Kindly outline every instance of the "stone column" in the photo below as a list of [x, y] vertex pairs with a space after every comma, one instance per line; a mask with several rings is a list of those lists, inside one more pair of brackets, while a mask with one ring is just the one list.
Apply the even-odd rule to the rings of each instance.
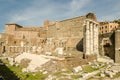
[[90, 26], [89, 28], [90, 22], [89, 21], [85, 22], [87, 23], [86, 26], [85, 39], [85, 44], [86, 42], [85, 47], [85, 55], [90, 55]]
[[83, 31], [83, 37], [84, 35], [83, 40], [83, 48], [84, 56], [82, 57], [85, 57], [86, 51], [86, 24], [85, 23], [87, 22], [84, 22]]
[[98, 24], [94, 23], [94, 36], [93, 34], [94, 38], [93, 36], [94, 40], [94, 45], [93, 43], [94, 47], [94, 54], [96, 54], [98, 56], [99, 55], [98, 50], [98, 33], [99, 35], [98, 30]]
[[94, 41], [93, 35], [94, 31], [93, 30], [93, 22], [90, 22], [90, 54], [93, 54], [93, 39]]
[[99, 40], [99, 27], [98, 26], [100, 25], [96, 24], [96, 53], [98, 58], [99, 56], [99, 44], [98, 46]]
[[87, 54], [88, 56], [92, 54], [94, 55], [94, 54], [98, 56], [99, 56], [98, 45], [98, 23], [95, 21], [88, 19], [86, 19], [85, 25], [83, 30], [85, 31], [83, 31], [84, 35], [83, 33], [84, 37], [84, 44], [83, 42], [84, 46], [84, 53], [85, 57]]
[[93, 46], [94, 54], [96, 54], [96, 24], [94, 22], [94, 27], [93, 28], [94, 34], [93, 35], [94, 41]]

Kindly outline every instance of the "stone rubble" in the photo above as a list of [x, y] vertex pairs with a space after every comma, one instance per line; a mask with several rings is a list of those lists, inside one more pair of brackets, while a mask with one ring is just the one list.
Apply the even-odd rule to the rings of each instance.
[[73, 69], [75, 73], [81, 72], [82, 71], [82, 67], [80, 66], [76, 66], [78, 67], [74, 67]]

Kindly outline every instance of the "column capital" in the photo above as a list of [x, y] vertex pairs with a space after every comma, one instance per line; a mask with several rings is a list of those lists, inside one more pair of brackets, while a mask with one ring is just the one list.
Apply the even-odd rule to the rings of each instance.
[[98, 24], [100, 23], [90, 19], [87, 19], [85, 20], [93, 23]]
[[86, 21], [86, 30], [90, 30], [89, 29], [90, 22], [88, 21]]

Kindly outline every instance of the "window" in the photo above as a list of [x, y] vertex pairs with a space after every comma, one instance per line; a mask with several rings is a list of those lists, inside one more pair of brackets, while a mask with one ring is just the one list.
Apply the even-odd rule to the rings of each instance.
[[23, 34], [23, 39], [25, 39], [25, 36]]
[[107, 28], [107, 26], [104, 27]]
[[103, 34], [103, 31], [102, 32]]
[[15, 46], [16, 45], [16, 41], [14, 41]]
[[112, 28], [112, 25], [109, 27]]

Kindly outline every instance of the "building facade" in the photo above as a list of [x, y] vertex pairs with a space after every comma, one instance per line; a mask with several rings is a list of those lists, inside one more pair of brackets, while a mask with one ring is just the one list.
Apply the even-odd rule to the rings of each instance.
[[116, 30], [118, 26], [118, 23], [112, 22], [100, 22], [99, 33], [102, 34], [108, 33], [112, 32]]

